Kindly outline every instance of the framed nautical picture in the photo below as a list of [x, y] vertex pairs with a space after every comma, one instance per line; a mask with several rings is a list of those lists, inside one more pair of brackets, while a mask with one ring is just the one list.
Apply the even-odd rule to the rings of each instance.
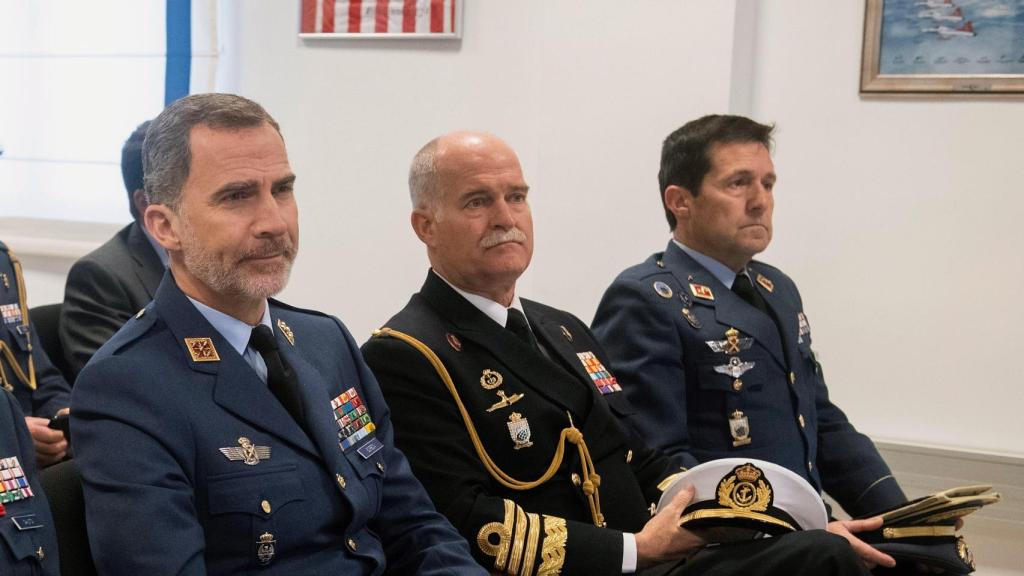
[[867, 0], [866, 4], [860, 90], [862, 94], [1005, 94], [1024, 93], [1024, 0]]
[[462, 33], [462, 0], [300, 0], [300, 37], [306, 39], [459, 39]]

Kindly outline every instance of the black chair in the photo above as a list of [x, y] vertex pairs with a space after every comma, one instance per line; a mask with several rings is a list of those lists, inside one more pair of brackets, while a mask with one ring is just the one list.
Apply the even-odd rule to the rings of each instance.
[[58, 303], [33, 307], [29, 311], [30, 320], [35, 330], [37, 342], [42, 347], [53, 364], [61, 373], [70, 385], [73, 385], [76, 375], [66, 361], [62, 344], [59, 337], [59, 326], [62, 304]]
[[61, 576], [97, 576], [88, 541], [83, 493], [80, 473], [74, 460], [67, 460], [41, 470], [39, 478], [48, 499], [55, 525], [59, 549]]

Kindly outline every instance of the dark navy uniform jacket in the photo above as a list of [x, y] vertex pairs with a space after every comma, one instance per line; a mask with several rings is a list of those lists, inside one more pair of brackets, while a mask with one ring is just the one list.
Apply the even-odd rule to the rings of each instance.
[[[455, 400], [427, 359], [411, 345], [392, 337], [374, 337], [363, 346], [364, 356], [380, 382], [393, 412], [398, 443], [438, 507], [471, 543], [472, 552], [483, 565], [501, 574], [620, 574], [623, 556], [623, 531], [638, 532], [650, 517], [648, 506], [660, 496], [656, 484], [679, 469], [672, 462], [631, 438], [618, 423], [629, 410], [626, 398], [612, 386], [610, 373], [600, 382], [588, 372], [586, 360], [595, 372], [607, 358], [582, 321], [567, 313], [525, 299], [521, 301], [534, 335], [550, 356], [545, 357], [488, 317], [431, 271], [419, 293], [384, 326], [418, 338], [438, 356], [448, 371], [485, 450], [497, 467], [517, 481], [532, 481], [542, 477], [551, 463], [570, 418], [584, 438], [600, 481], [600, 505], [608, 528], [596, 527], [586, 497], [578, 447], [565, 442], [565, 457], [552, 478], [536, 487], [519, 491], [501, 484], [480, 460]], [[511, 434], [517, 423], [529, 441], [518, 445]]]
[[[0, 488], [0, 505], [4, 509], [0, 513], [0, 575], [7, 576], [35, 575], [56, 576], [60, 573], [55, 529], [46, 497], [36, 475], [33, 442], [25, 425], [23, 414], [14, 398], [8, 392], [0, 391], [0, 478], [5, 483]], [[31, 496], [25, 497], [24, 486], [26, 479]], [[17, 478], [12, 471], [19, 467], [23, 475]], [[19, 499], [11, 501], [16, 490]]]
[[0, 242], [0, 333], [0, 386], [15, 395], [23, 412], [29, 415], [49, 418], [70, 405], [70, 387], [38, 343], [28, 315], [27, 298], [20, 263], [4, 244]]
[[[744, 301], [671, 241], [666, 251], [622, 272], [605, 292], [591, 328], [611, 356], [611, 367], [637, 411], [630, 423], [654, 445], [683, 459], [687, 466], [722, 457], [750, 457], [775, 462], [801, 475], [819, 490], [824, 489], [850, 514], [857, 516], [904, 502], [905, 497], [870, 439], [856, 431], [845, 415], [829, 398], [821, 367], [813, 353], [810, 330], [796, 285], [778, 269], [756, 261], [747, 266], [753, 284], [780, 322], [778, 327], [771, 317]], [[753, 338], [748, 347], [734, 355], [714, 350], [709, 342], [724, 341], [728, 329], [735, 328], [741, 338]], [[735, 446], [729, 418], [738, 411], [745, 415], [750, 444]], [[737, 379], [725, 370], [732, 356], [754, 365]]]
[[[345, 326], [335, 318], [269, 301], [279, 349], [299, 380], [308, 433], [304, 432], [255, 372], [184, 296], [168, 271], [152, 302], [99, 350], [80, 375], [73, 394], [72, 423], [84, 487], [91, 548], [100, 574], [383, 574], [482, 574], [471, 558], [466, 543], [434, 508], [403, 455], [394, 448], [389, 410]], [[342, 449], [333, 401], [345, 397], [341, 414], [358, 405], [368, 409], [358, 441]]]

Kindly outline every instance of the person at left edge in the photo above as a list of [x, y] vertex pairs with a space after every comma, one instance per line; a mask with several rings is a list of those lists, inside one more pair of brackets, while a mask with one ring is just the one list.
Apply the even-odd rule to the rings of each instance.
[[435, 510], [402, 454], [395, 449], [388, 409], [350, 334], [337, 319], [267, 299], [284, 288], [299, 243], [294, 179], [278, 124], [256, 103], [232, 94], [190, 95], [170, 105], [151, 123], [144, 146], [147, 230], [168, 251], [170, 266], [152, 302], [101, 347], [80, 374], [73, 392], [72, 423], [83, 481], [91, 547], [99, 574], [239, 574], [259, 569], [273, 574], [484, 574], [471, 559], [467, 544]]
[[33, 441], [24, 423], [24, 416], [15, 398], [8, 391], [0, 390], [0, 476], [3, 480], [0, 484], [0, 574], [57, 576], [60, 572], [56, 536], [46, 496], [38, 481], [33, 460]]
[[0, 242], [0, 351], [0, 387], [12, 393], [25, 416], [25, 422], [33, 441], [36, 461], [41, 468], [55, 463], [67, 457], [68, 443], [62, 431], [47, 427], [51, 418], [67, 412], [70, 404], [70, 386], [54, 365], [38, 342], [30, 318], [23, 272], [19, 260], [4, 243]]

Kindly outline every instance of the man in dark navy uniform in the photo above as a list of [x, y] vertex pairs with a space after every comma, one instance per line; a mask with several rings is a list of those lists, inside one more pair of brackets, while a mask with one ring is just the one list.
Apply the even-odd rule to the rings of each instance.
[[0, 241], [0, 387], [13, 394], [20, 406], [35, 447], [35, 458], [40, 466], [47, 466], [61, 460], [67, 455], [68, 443], [62, 431], [49, 427], [52, 417], [67, 413], [70, 402], [70, 386], [51, 361], [39, 343], [30, 319], [25, 282], [20, 262], [4, 243]]
[[169, 253], [170, 266], [152, 302], [124, 325], [81, 372], [73, 394], [72, 424], [84, 486], [90, 543], [99, 574], [235, 574], [259, 571], [276, 574], [482, 574], [461, 537], [435, 509], [403, 456], [395, 449], [388, 409], [349, 332], [337, 319], [268, 299], [285, 287], [299, 241], [293, 175], [278, 125], [258, 104], [231, 94], [190, 95], [169, 106], [151, 123], [145, 144], [146, 228]]
[[37, 479], [33, 443], [18, 402], [9, 392], [0, 389], [0, 574], [57, 576], [60, 572], [55, 530], [46, 497]]
[[123, 145], [121, 159], [121, 169], [133, 221], [104, 244], [76, 261], [68, 273], [60, 323], [60, 337], [68, 366], [76, 375], [99, 348], [130, 318], [152, 299], [166, 268], [167, 252], [146, 231], [142, 218], [147, 203], [143, 183], [142, 148], [149, 120], [137, 127]]
[[[772, 128], [739, 116], [705, 116], [674, 131], [664, 142], [659, 177], [662, 201], [673, 235], [666, 250], [621, 273], [608, 289], [599, 306], [591, 328], [611, 356], [611, 367], [623, 383], [622, 388], [638, 411], [630, 417], [631, 426], [655, 445], [682, 460], [686, 466], [723, 457], [752, 457], [784, 465], [833, 497], [854, 517], [902, 503], [906, 498], [869, 438], [857, 432], [840, 409], [830, 401], [821, 368], [812, 350], [811, 329], [795, 284], [778, 269], [751, 259], [767, 247], [772, 237], [773, 189], [777, 178], [770, 155]], [[894, 561], [855, 538], [843, 523], [834, 522], [829, 529], [848, 538], [868, 564], [892, 565]]]
[[583, 323], [571, 314], [520, 297], [515, 284], [531, 260], [533, 250], [532, 217], [527, 199], [529, 190], [513, 149], [489, 133], [458, 132], [432, 140], [414, 158], [410, 172], [413, 228], [426, 247], [431, 268], [419, 293], [362, 348], [393, 410], [397, 442], [437, 505], [470, 542], [476, 560], [494, 572], [515, 575], [579, 574], [610, 575], [651, 569], [660, 574], [844, 574], [864, 571], [847, 542], [820, 530], [746, 542], [715, 551], [702, 549], [703, 538], [678, 526], [678, 519], [694, 492], [684, 490], [652, 518], [653, 504], [679, 466], [625, 431], [618, 421], [632, 411], [613, 374], [606, 369], [608, 358]]

